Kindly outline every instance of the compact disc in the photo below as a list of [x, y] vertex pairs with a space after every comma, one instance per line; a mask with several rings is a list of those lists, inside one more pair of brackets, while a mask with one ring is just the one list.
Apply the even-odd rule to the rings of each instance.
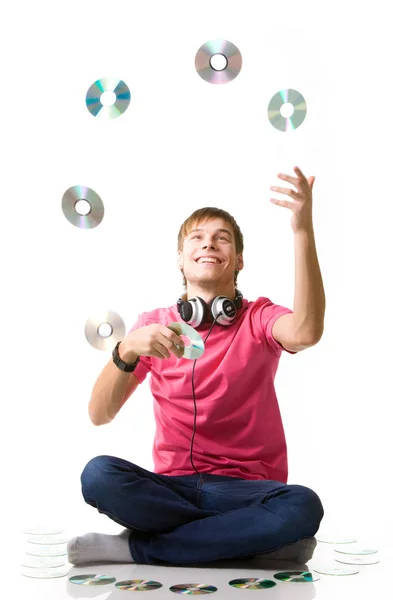
[[378, 552], [378, 549], [371, 549], [359, 548], [352, 546], [348, 547], [350, 548], [335, 549], [335, 552], [342, 554], [359, 555], [367, 555], [374, 554]]
[[360, 570], [353, 568], [330, 567], [326, 566], [328, 567], [317, 567], [313, 568], [313, 570], [321, 574], [344, 576], [358, 574]]
[[21, 571], [23, 576], [34, 578], [40, 578], [44, 579], [48, 578], [65, 577], [69, 572], [69, 567], [64, 565], [56, 568], [36, 568], [22, 567]]
[[233, 587], [245, 589], [263, 589], [270, 588], [278, 584], [268, 579], [250, 578], [244, 578], [239, 579], [234, 579], [228, 583]]
[[192, 595], [198, 595], [211, 593], [217, 591], [216, 587], [211, 585], [194, 583], [188, 583], [184, 584], [175, 585], [170, 587], [170, 591], [181, 594]]
[[63, 532], [63, 530], [58, 528], [50, 528], [42, 526], [37, 526], [33, 528], [25, 528], [25, 529], [21, 531], [26, 534], [33, 535], [50, 535], [59, 534]]
[[[242, 65], [242, 57], [240, 52], [236, 46], [230, 42], [225, 40], [211, 40], [202, 45], [197, 52], [195, 58], [195, 67], [201, 78], [210, 83], [217, 84], [224, 84], [234, 79], [240, 72]], [[223, 68], [219, 70], [213, 67], [211, 58], [219, 54], [223, 61]]]
[[[286, 131], [298, 128], [304, 121], [307, 112], [305, 99], [299, 92], [293, 89], [283, 89], [275, 94], [270, 101], [268, 108], [268, 118], [272, 125], [277, 129], [281, 131]], [[293, 106], [294, 111], [291, 117], [283, 117], [281, 113], [281, 108], [284, 103], [289, 103]]]
[[183, 335], [188, 337], [190, 340], [190, 345], [184, 347], [183, 359], [184, 358], [193, 360], [199, 358], [204, 352], [204, 343], [200, 335], [195, 329], [183, 322], [173, 322], [166, 326], [173, 331], [179, 336]]
[[335, 559], [337, 562], [347, 564], [354, 564], [367, 565], [376, 564], [380, 562], [379, 558], [370, 556], [344, 555], [346, 556], [336, 556]]
[[35, 535], [27, 537], [27, 542], [31, 543], [44, 545], [46, 544], [50, 545], [55, 544], [59, 544], [68, 543], [70, 537], [62, 535]]
[[50, 556], [48, 557], [62, 556], [67, 554], [67, 549], [66, 544], [50, 545], [44, 545], [27, 543], [26, 548], [26, 552], [28, 555], [39, 556]]
[[[90, 86], [86, 94], [86, 105], [89, 111], [92, 115], [101, 119], [112, 119], [117, 117], [124, 113], [130, 104], [131, 94], [129, 89], [125, 82], [117, 78], [109, 77], [105, 77], [97, 80]], [[109, 106], [105, 106], [102, 102], [101, 96], [105, 92], [112, 92], [116, 97], [113, 104]]]
[[[85, 336], [88, 342], [96, 349], [105, 351], [113, 349], [119, 341], [123, 340], [126, 332], [125, 324], [122, 318], [114, 311], [109, 310], [107, 311], [102, 311], [92, 314], [87, 321], [85, 327]], [[108, 335], [105, 336], [101, 334], [100, 329], [102, 326], [104, 332], [106, 328], [109, 330]]]
[[72, 583], [80, 585], [86, 585], [97, 586], [109, 584], [116, 582], [116, 578], [111, 576], [91, 574], [83, 574], [70, 577], [69, 580]]
[[[97, 226], [102, 222], [104, 214], [104, 205], [99, 195], [92, 189], [86, 186], [80, 185], [76, 185], [67, 189], [62, 198], [62, 209], [65, 216], [70, 223], [81, 229], [91, 229]], [[75, 208], [76, 204], [81, 201], [86, 201], [89, 205], [89, 211], [84, 214], [80, 214]]]
[[115, 584], [116, 588], [129, 591], [148, 591], [157, 589], [163, 586], [158, 582], [150, 580], [123, 580], [125, 581], [120, 581]]
[[28, 555], [23, 556], [20, 561], [21, 566], [33, 568], [37, 568], [42, 567], [47, 568], [60, 567], [65, 565], [65, 560], [63, 556], [49, 557], [44, 557]]
[[315, 536], [318, 542], [328, 543], [335, 544], [344, 544], [357, 542], [357, 539], [353, 537], [347, 537], [349, 538], [341, 537], [338, 535], [333, 534], [331, 535], [318, 534]]
[[296, 571], [290, 571], [286, 572], [275, 573], [274, 577], [281, 581], [292, 582], [310, 582], [315, 581], [321, 579], [317, 576], [316, 576], [310, 572]]

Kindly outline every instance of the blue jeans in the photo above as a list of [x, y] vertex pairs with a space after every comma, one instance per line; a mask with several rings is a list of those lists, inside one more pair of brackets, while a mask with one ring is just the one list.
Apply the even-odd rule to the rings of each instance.
[[88, 462], [81, 475], [82, 493], [86, 502], [124, 527], [136, 531], [129, 538], [130, 553], [135, 563], [156, 565], [171, 564], [184, 565], [233, 558], [250, 558], [254, 555], [273, 551], [304, 538], [313, 537], [319, 528], [324, 512], [320, 499], [312, 489], [298, 485], [290, 485], [272, 480], [251, 480], [204, 473], [184, 476], [172, 476], [155, 474], [121, 458], [109, 456], [97, 456]]

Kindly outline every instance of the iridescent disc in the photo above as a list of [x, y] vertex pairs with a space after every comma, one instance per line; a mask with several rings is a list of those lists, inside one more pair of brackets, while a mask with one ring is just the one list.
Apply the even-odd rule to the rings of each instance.
[[75, 584], [82, 585], [98, 586], [110, 584], [115, 582], [116, 578], [111, 576], [91, 574], [84, 574], [70, 577], [69, 580], [70, 582]]
[[169, 587], [170, 591], [181, 594], [190, 595], [198, 595], [210, 593], [218, 591], [216, 587], [211, 585], [194, 583], [188, 583], [184, 584], [180, 584]]
[[26, 534], [33, 535], [50, 535], [59, 534], [63, 532], [63, 530], [59, 528], [51, 528], [43, 526], [37, 526], [33, 528], [25, 528], [25, 529], [21, 531]]
[[63, 535], [36, 535], [27, 537], [27, 542], [36, 544], [47, 545], [68, 543], [70, 537]]
[[[81, 229], [91, 229], [96, 227], [102, 222], [104, 214], [104, 206], [100, 197], [95, 191], [88, 187], [81, 185], [76, 185], [67, 189], [62, 198], [62, 209], [65, 216], [70, 223]], [[89, 211], [85, 214], [80, 214], [75, 207], [79, 201], [86, 201], [89, 205]]]
[[34, 568], [22, 567], [21, 572], [23, 576], [34, 578], [39, 578], [46, 579], [66, 576], [69, 572], [69, 567], [64, 565], [56, 568]]
[[315, 536], [318, 542], [334, 544], [344, 544], [357, 542], [357, 539], [354, 537], [348, 537], [346, 538], [339, 535], [334, 534], [328, 535], [330, 534], [318, 534]]
[[321, 574], [333, 575], [340, 576], [345, 576], [357, 574], [359, 573], [359, 570], [354, 568], [328, 567], [330, 566], [322, 567], [324, 566], [319, 566], [314, 568], [313, 569], [313, 570]]
[[49, 557], [63, 556], [67, 554], [67, 544], [61, 544], [45, 545], [26, 543], [26, 554], [34, 556]]
[[[101, 119], [112, 119], [117, 117], [124, 113], [130, 104], [131, 94], [129, 89], [125, 82], [117, 78], [109, 77], [105, 77], [97, 80], [90, 86], [86, 94], [86, 105], [90, 113], [94, 116]], [[101, 97], [103, 93], [108, 91], [113, 92], [116, 96], [115, 102], [110, 106], [105, 106], [101, 101]]]
[[378, 552], [378, 549], [376, 549], [358, 548], [354, 546], [350, 546], [349, 548], [335, 549], [334, 551], [337, 553], [343, 554], [358, 555], [367, 555], [374, 554]]
[[294, 571], [290, 571], [286, 572], [275, 573], [274, 577], [281, 581], [290, 582], [310, 582], [319, 580], [320, 578], [316, 576], [310, 572]]
[[129, 591], [148, 591], [157, 589], [163, 586], [162, 584], [156, 581], [148, 580], [123, 580], [125, 581], [120, 581], [115, 584], [116, 588]]
[[[210, 83], [217, 84], [223, 84], [232, 80], [237, 76], [241, 69], [242, 63], [242, 57], [240, 52], [236, 46], [230, 42], [225, 40], [211, 40], [201, 46], [195, 56], [195, 67], [201, 78]], [[211, 58], [216, 55], [221, 55], [225, 57], [226, 61], [226, 66], [221, 70], [214, 69], [211, 63]]]
[[[106, 311], [102, 311], [92, 314], [87, 321], [85, 327], [85, 336], [88, 342], [95, 348], [99, 350], [113, 350], [113, 349], [119, 341], [123, 340], [126, 330], [124, 321], [116, 312], [110, 310]], [[101, 335], [100, 330], [102, 326], [108, 327], [110, 333], [106, 336]]]
[[342, 557], [336, 556], [335, 558], [336, 562], [347, 564], [353, 564], [368, 565], [380, 563], [380, 559], [375, 556], [368, 556], [346, 555], [340, 556]]
[[172, 331], [173, 331], [179, 336], [183, 335], [188, 337], [190, 340], [190, 344], [184, 348], [183, 358], [194, 360], [200, 357], [204, 352], [204, 343], [200, 335], [195, 329], [183, 322], [173, 322], [166, 326]]
[[239, 579], [234, 579], [228, 583], [233, 587], [245, 589], [265, 589], [273, 587], [278, 584], [268, 579], [250, 578], [244, 578]]
[[[304, 97], [298, 92], [292, 89], [285, 89], [276, 93], [272, 98], [268, 106], [268, 118], [272, 125], [277, 129], [281, 131], [286, 131], [298, 128], [303, 122], [306, 116], [307, 109]], [[291, 117], [283, 117], [280, 110], [283, 104], [288, 103], [292, 104], [294, 111]]]
[[25, 556], [20, 559], [21, 566], [33, 568], [41, 568], [39, 567], [47, 568], [60, 567], [65, 565], [65, 560], [64, 556], [48, 557], [35, 556], [26, 554]]

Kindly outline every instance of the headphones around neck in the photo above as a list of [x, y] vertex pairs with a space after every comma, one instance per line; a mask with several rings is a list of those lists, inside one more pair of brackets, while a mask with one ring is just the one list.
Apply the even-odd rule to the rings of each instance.
[[216, 296], [208, 305], [201, 297], [195, 297], [188, 300], [183, 299], [188, 293], [183, 294], [177, 301], [177, 309], [182, 319], [192, 327], [196, 328], [207, 320], [210, 308], [212, 318], [220, 325], [227, 326], [232, 324], [236, 317], [237, 309], [241, 309], [243, 296], [239, 290], [235, 289], [236, 296], [234, 300], [231, 300], [225, 296]]

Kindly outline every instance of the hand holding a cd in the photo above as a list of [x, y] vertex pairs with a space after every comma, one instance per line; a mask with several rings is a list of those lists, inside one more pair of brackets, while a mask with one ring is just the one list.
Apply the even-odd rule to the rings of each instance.
[[139, 356], [153, 356], [160, 359], [169, 358], [171, 352], [179, 358], [182, 358], [185, 345], [183, 341], [174, 331], [159, 323], [155, 323], [150, 325], [139, 328], [129, 333], [122, 342], [124, 359], [127, 363], [127, 353], [135, 353]]

